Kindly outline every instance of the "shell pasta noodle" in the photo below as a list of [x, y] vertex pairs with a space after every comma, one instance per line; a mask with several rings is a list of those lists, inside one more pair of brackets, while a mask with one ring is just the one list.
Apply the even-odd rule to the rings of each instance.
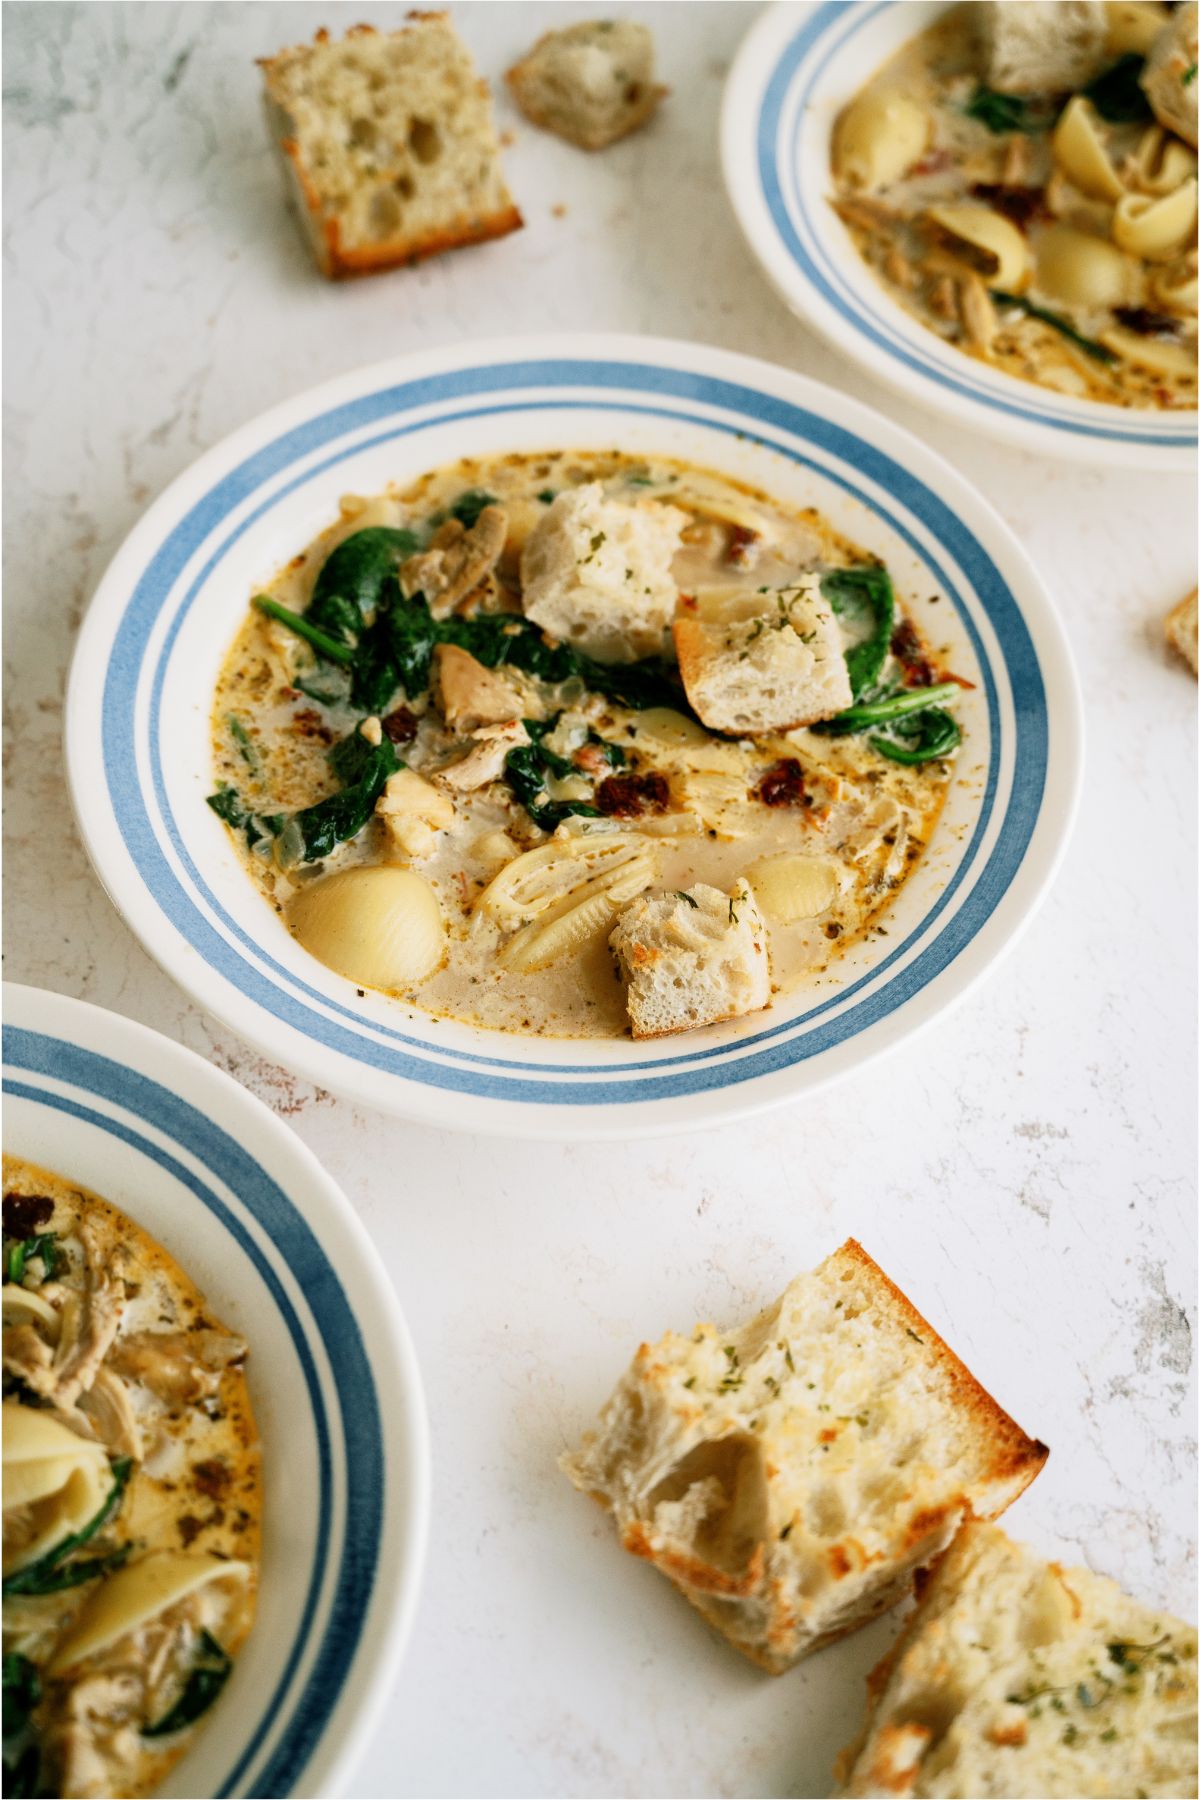
[[4, 1158], [3, 1628], [4, 1632], [5, 1790], [8, 1795], [141, 1796], [155, 1791], [219, 1697], [254, 1616], [261, 1508], [260, 1454], [244, 1373], [245, 1341], [216, 1322], [201, 1293], [163, 1249], [111, 1204], [41, 1168]]
[[[891, 296], [936, 336], [1004, 373], [1075, 398], [1146, 410], [1192, 410], [1197, 404], [1196, 5], [1169, 7], [1144, 0], [1082, 10], [1050, 0], [1034, 9], [1000, 2], [950, 6], [871, 77], [834, 123], [832, 202], [860, 256]], [[887, 135], [883, 122], [893, 116], [904, 124]]]
[[[882, 563], [837, 535], [813, 509], [789, 507], [724, 475], [665, 459], [557, 450], [459, 463], [375, 497], [346, 497], [337, 520], [254, 593], [219, 678], [212, 715], [215, 784], [209, 801], [246, 871], [297, 943], [341, 979], [431, 1014], [503, 1031], [579, 1038], [650, 1034], [631, 994], [652, 964], [685, 989], [669, 1029], [690, 1029], [757, 1009], [833, 967], [845, 948], [873, 933], [930, 839], [954, 773], [966, 679], [945, 667], [946, 649], [925, 643]], [[650, 944], [629, 936], [635, 916], [657, 935]], [[678, 906], [642, 905], [665, 894]]]

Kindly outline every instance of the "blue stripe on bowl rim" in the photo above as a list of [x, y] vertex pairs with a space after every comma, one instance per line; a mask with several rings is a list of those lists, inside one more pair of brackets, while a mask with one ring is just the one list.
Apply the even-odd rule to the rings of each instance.
[[[4, 1029], [4, 1092], [78, 1119], [124, 1142], [183, 1184], [232, 1236], [264, 1281], [288, 1329], [307, 1386], [318, 1453], [317, 1533], [300, 1623], [284, 1669], [252, 1735], [218, 1789], [219, 1797], [233, 1795], [249, 1774], [257, 1797], [293, 1794], [334, 1712], [362, 1634], [374, 1587], [384, 1520], [385, 1484], [379, 1400], [358, 1324], [336, 1271], [307, 1223], [271, 1175], [229, 1134], [177, 1094], [121, 1063], [44, 1032], [9, 1025]], [[276, 1273], [262, 1258], [240, 1219], [201, 1176], [141, 1131], [87, 1103], [97, 1099], [169, 1138], [239, 1200], [283, 1255], [306, 1296], [338, 1396], [338, 1421], [329, 1418], [308, 1333]], [[333, 1467], [335, 1425], [339, 1425], [343, 1478], [339, 1485], [344, 1518], [334, 1580], [324, 1606], [320, 1597], [329, 1580], [335, 1489]], [[319, 1609], [319, 1645], [307, 1678], [290, 1696], [299, 1662], [309, 1651]], [[254, 1762], [269, 1734], [280, 1734], [263, 1767], [255, 1771]], [[9, 1068], [34, 1079], [16, 1079]]]
[[[205, 962], [278, 1021], [334, 1051], [389, 1074], [473, 1096], [545, 1104], [627, 1104], [729, 1086], [819, 1055], [897, 1010], [962, 952], [998, 905], [1021, 864], [1038, 819], [1047, 771], [1048, 727], [1045, 690], [1036, 651], [1014, 595], [978, 539], [932, 490], [874, 445], [817, 413], [742, 383], [652, 363], [565, 357], [548, 360], [525, 359], [443, 371], [368, 392], [305, 421], [249, 455], [193, 505], [151, 555], [121, 615], [103, 676], [102, 761], [116, 821], [133, 864], [159, 909]], [[949, 598], [973, 643], [985, 678], [989, 715], [989, 769], [979, 820], [953, 878], [918, 926], [858, 983], [801, 1015], [723, 1045], [620, 1064], [543, 1064], [459, 1050], [368, 1021], [273, 962], [225, 913], [196, 868], [169, 804], [157, 727], [170, 652], [179, 624], [173, 620], [150, 674], [149, 756], [154, 796], [173, 852], [227, 933], [254, 952], [255, 963], [216, 929], [181, 882], [158, 841], [140, 774], [135, 714], [151, 635], [185, 565], [237, 508], [313, 453], [397, 416], [382, 436], [400, 436], [443, 424], [444, 413], [407, 420], [404, 415], [465, 400], [477, 403], [461, 416], [559, 408], [655, 414], [748, 438], [836, 481], [908, 543]], [[1013, 707], [1014, 751], [1011, 790], [987, 860], [956, 914], [904, 969], [897, 966], [946, 909], [971, 868], [993, 819], [1001, 762], [1001, 715], [993, 671], [958, 585], [897, 512], [828, 461], [854, 468], [916, 521], [958, 567], [988, 616], [1002, 653]], [[370, 441], [360, 436], [265, 496], [207, 561], [180, 605], [189, 606], [229, 543], [283, 495]], [[847, 1009], [846, 1001], [895, 967], [894, 977]], [[729, 420], [697, 411], [697, 403], [734, 414]], [[555, 389], [574, 390], [567, 399], [549, 399]]]
[[[1013, 389], [1031, 386], [1030, 395], [996, 393], [970, 372], [969, 359], [963, 356], [964, 370], [945, 367], [932, 348], [912, 344], [896, 330], [885, 291], [870, 280], [852, 284], [828, 253], [820, 226], [808, 209], [797, 181], [800, 164], [799, 138], [806, 110], [830, 60], [858, 33], [901, 0], [824, 0], [781, 49], [764, 84], [754, 138], [755, 158], [762, 197], [778, 237], [793, 263], [833, 310], [868, 341], [911, 370], [975, 404], [1058, 431], [1114, 443], [1176, 448], [1192, 445], [1196, 430], [1190, 415], [1180, 418], [1126, 416], [1125, 427], [1082, 419], [1065, 411], [1044, 391], [1013, 379]], [[780, 141], [785, 110], [793, 122], [787, 146]], [[876, 299], [881, 310], [871, 310], [870, 301]]]

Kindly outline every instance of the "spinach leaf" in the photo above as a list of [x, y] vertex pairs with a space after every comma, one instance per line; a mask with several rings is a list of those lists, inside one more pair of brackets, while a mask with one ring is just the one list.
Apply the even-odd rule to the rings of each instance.
[[928, 707], [896, 720], [886, 731], [869, 734], [868, 741], [877, 752], [895, 762], [908, 765], [916, 765], [948, 755], [961, 741], [961, 731], [953, 717], [942, 708]]
[[180, 1697], [158, 1723], [143, 1727], [141, 1735], [150, 1738], [167, 1736], [189, 1727], [210, 1708], [224, 1687], [232, 1668], [232, 1660], [217, 1640], [207, 1630], [201, 1629], [195, 1658]]
[[206, 797], [206, 802], [223, 821], [232, 828], [244, 830], [248, 847], [252, 848], [266, 837], [278, 836], [286, 822], [281, 815], [258, 815], [247, 808], [237, 790], [227, 783], [221, 783], [215, 793]]
[[450, 516], [456, 519], [468, 530], [472, 529], [477, 522], [481, 512], [488, 506], [497, 504], [497, 497], [483, 490], [468, 490], [458, 497], [448, 508]]
[[345, 784], [338, 792], [292, 815], [280, 832], [280, 858], [286, 867], [298, 861], [310, 862], [325, 859], [339, 843], [353, 839], [368, 823], [389, 776], [403, 767], [390, 740], [384, 735], [378, 745], [371, 745], [357, 730], [331, 748], [330, 761]]
[[41, 1697], [40, 1680], [35, 1665], [24, 1656], [16, 1652], [6, 1652], [3, 1657], [2, 1689], [3, 1701], [3, 1738], [7, 1740], [17, 1736], [27, 1727], [31, 1713]]
[[552, 831], [568, 816], [600, 817], [599, 809], [584, 801], [553, 801], [543, 798], [547, 773], [561, 776], [574, 771], [571, 763], [546, 749], [540, 739], [552, 722], [525, 721], [526, 730], [533, 726], [531, 743], [509, 751], [505, 761], [504, 779], [533, 822], [546, 831]]
[[1111, 363], [1117, 360], [1116, 354], [1105, 346], [1084, 336], [1062, 315], [1040, 306], [1023, 296], [997, 290], [991, 290], [991, 299], [1003, 306], [1014, 306], [1053, 328], [1087, 354], [1100, 362]]
[[257, 749], [245, 726], [235, 715], [230, 714], [227, 719], [228, 729], [243, 759], [253, 774], [260, 773], [260, 762]]
[[28, 1238], [9, 1242], [4, 1255], [4, 1281], [18, 1284], [22, 1282], [27, 1261], [39, 1257], [43, 1260], [47, 1279], [52, 1278], [57, 1268], [58, 1256], [55, 1232], [36, 1234]]
[[[433, 649], [438, 641], [458, 641], [443, 633], [422, 595], [418, 594], [391, 609], [384, 617], [381, 628], [389, 646], [399, 686], [403, 688], [406, 698], [417, 698], [429, 685]], [[447, 626], [464, 621], [449, 620], [442, 623]]]
[[965, 114], [981, 123], [993, 134], [1000, 135], [1016, 131], [1031, 134], [1047, 129], [1058, 112], [1057, 104], [1046, 97], [1020, 95], [998, 91], [980, 83], [964, 107]]
[[924, 710], [927, 706], [955, 698], [960, 691], [956, 683], [947, 682], [924, 688], [896, 689], [850, 707], [825, 723], [825, 728], [839, 735], [857, 732]]
[[1154, 116], [1140, 82], [1146, 58], [1134, 51], [1123, 55], [1082, 90], [1103, 119], [1111, 123], [1149, 123]]
[[876, 683], [888, 654], [894, 625], [895, 607], [893, 586], [887, 570], [880, 564], [833, 570], [822, 575], [820, 583], [822, 593], [837, 615], [861, 630], [864, 624], [869, 626], [867, 633], [844, 655], [853, 697], [855, 701]]
[[307, 641], [326, 659], [349, 667], [354, 661], [354, 648], [319, 629], [306, 615], [298, 614], [266, 595], [255, 595], [252, 602], [257, 609]]
[[70, 1534], [32, 1563], [3, 1579], [2, 1595], [42, 1595], [57, 1592], [91, 1579], [117, 1566], [127, 1558], [132, 1546], [126, 1545], [109, 1554], [69, 1563], [67, 1559], [99, 1533], [119, 1509], [133, 1468], [133, 1459], [126, 1457], [115, 1460], [111, 1466], [113, 1485], [101, 1508], [78, 1532]]
[[319, 572], [305, 616], [307, 623], [341, 644], [350, 644], [383, 609], [401, 562], [418, 548], [418, 537], [408, 529], [379, 526], [365, 528], [344, 539], [331, 553]]
[[400, 673], [389, 628], [393, 612], [384, 612], [364, 632], [358, 644], [353, 665], [349, 697], [351, 705], [368, 714], [383, 714], [388, 710], [390, 702], [400, 684]]

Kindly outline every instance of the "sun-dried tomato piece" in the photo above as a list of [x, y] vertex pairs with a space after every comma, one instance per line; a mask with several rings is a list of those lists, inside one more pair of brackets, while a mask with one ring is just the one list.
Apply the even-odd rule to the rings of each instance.
[[27, 1239], [37, 1234], [49, 1222], [54, 1210], [54, 1201], [46, 1196], [11, 1193], [3, 1197], [3, 1230], [5, 1235], [21, 1240]]
[[305, 708], [293, 714], [293, 728], [302, 736], [329, 744], [333, 742], [333, 733], [317, 711], [311, 708]]
[[799, 760], [785, 757], [769, 767], [760, 778], [755, 791], [757, 798], [765, 805], [773, 807], [811, 806], [812, 801], [806, 790], [803, 770]]
[[401, 705], [385, 716], [381, 721], [383, 732], [393, 744], [410, 742], [416, 735], [418, 727], [418, 720], [407, 707]]
[[595, 798], [599, 810], [605, 815], [620, 818], [634, 818], [647, 811], [664, 812], [670, 801], [669, 781], [660, 773], [653, 771], [645, 774], [626, 774], [607, 777], [598, 787]]

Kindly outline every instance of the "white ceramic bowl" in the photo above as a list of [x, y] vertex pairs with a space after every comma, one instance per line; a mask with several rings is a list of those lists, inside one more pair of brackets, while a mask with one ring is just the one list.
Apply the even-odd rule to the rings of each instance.
[[[98, 873], [133, 931], [187, 992], [266, 1053], [337, 1093], [444, 1126], [532, 1136], [627, 1136], [723, 1120], [813, 1088], [931, 1019], [991, 964], [1029, 916], [1064, 847], [1081, 773], [1080, 711], [1068, 651], [1048, 597], [1018, 545], [989, 507], [945, 464], [899, 428], [832, 391], [765, 363], [697, 346], [634, 338], [592, 337], [466, 345], [353, 372], [272, 411], [203, 457], [150, 508], [106, 573], [81, 631], [67, 699], [67, 759], [75, 811]], [[660, 1042], [524, 1039], [434, 1019], [375, 992], [364, 995], [307, 955], [261, 898], [204, 798], [213, 780], [208, 721], [215, 678], [253, 589], [334, 517], [340, 493], [369, 493], [466, 454], [617, 444], [632, 452], [671, 454], [734, 473], [794, 503], [818, 505], [841, 531], [882, 557], [955, 668], [978, 684], [960, 706], [966, 747], [933, 848], [904, 887], [882, 938], [849, 949], [821, 984], [751, 1018]]]
[[936, 337], [898, 304], [868, 270], [831, 205], [830, 146], [834, 121], [844, 104], [895, 51], [946, 8], [942, 0], [828, 0], [817, 6], [783, 3], [770, 7], [748, 32], [727, 81], [721, 121], [722, 157], [728, 196], [753, 254], [790, 308], [864, 369], [912, 399], [984, 434], [1051, 457], [1165, 469], [1190, 468], [1195, 460], [1197, 414], [1138, 411], [1056, 394], [982, 364]]
[[93, 1189], [122, 1208], [170, 1251], [211, 1300], [215, 1311], [250, 1342], [248, 1378], [264, 1451], [264, 1533], [257, 1621], [213, 1715], [160, 1792], [168, 1796], [337, 1795], [390, 1687], [415, 1609], [428, 1515], [429, 1456], [423, 1398], [411, 1343], [370, 1242], [345, 1198], [300, 1141], [237, 1083], [184, 1048], [115, 1014], [40, 989], [4, 987], [4, 1108], [7, 1151]]

